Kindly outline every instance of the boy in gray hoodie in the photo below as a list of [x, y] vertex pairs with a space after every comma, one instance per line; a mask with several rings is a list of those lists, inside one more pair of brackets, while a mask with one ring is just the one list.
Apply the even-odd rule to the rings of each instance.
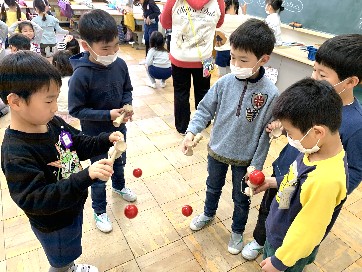
[[214, 117], [214, 125], [210, 137], [210, 141], [208, 145], [208, 177], [206, 181], [207, 186], [204, 212], [194, 218], [190, 224], [192, 230], [200, 230], [214, 219], [228, 168], [231, 164], [233, 186], [232, 195], [234, 206], [232, 232], [228, 247], [228, 251], [232, 254], [240, 253], [243, 243], [243, 234], [247, 220], [250, 206], [249, 197], [242, 192], [247, 186], [244, 179], [248, 165], [252, 165], [261, 171], [269, 148], [269, 137], [265, 129], [266, 125], [271, 121], [273, 103], [278, 94], [278, 89], [269, 79], [264, 76], [265, 71], [263, 66], [269, 59], [274, 47], [275, 39], [274, 34], [264, 22], [256, 19], [250, 19], [236, 29], [230, 37], [231, 51], [231, 73], [219, 79], [211, 88], [199, 104], [196, 112], [187, 129], [187, 133], [182, 144], [183, 153], [187, 151], [187, 147], [193, 144], [194, 135], [201, 132]]

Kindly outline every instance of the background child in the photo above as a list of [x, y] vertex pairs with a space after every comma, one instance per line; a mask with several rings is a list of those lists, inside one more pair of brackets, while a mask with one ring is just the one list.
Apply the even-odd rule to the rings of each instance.
[[43, 29], [38, 25], [34, 22], [26, 21], [17, 21], [9, 27], [9, 33], [12, 34], [18, 29], [20, 33], [28, 37], [31, 41], [31, 48], [30, 50], [37, 53], [40, 53], [40, 42], [42, 37], [43, 31]]
[[[362, 138], [362, 107], [357, 99], [353, 94], [353, 88], [361, 82], [362, 78], [362, 67], [360, 64], [362, 61], [362, 35], [358, 34], [351, 34], [337, 36], [328, 40], [321, 45], [317, 52], [312, 77], [318, 80], [325, 80], [334, 86], [334, 88], [341, 98], [343, 103], [342, 114], [342, 124], [339, 131], [343, 146], [346, 152], [348, 165], [349, 181], [348, 194], [352, 193], [354, 189], [358, 187], [362, 179]], [[265, 222], [268, 215], [271, 203], [277, 193], [276, 189], [271, 188], [265, 192], [260, 206], [257, 223], [253, 233], [254, 240], [248, 243], [243, 249], [242, 254], [245, 259], [252, 260], [256, 258], [262, 250], [266, 239]], [[295, 148], [288, 144], [283, 148], [278, 157], [273, 163], [273, 176], [281, 176], [287, 173], [290, 165], [294, 162], [300, 152]], [[267, 131], [270, 132], [278, 124], [274, 122], [268, 126]]]
[[297, 148], [301, 153], [297, 158], [286, 175], [266, 178], [263, 188], [278, 188], [278, 193], [272, 203], [266, 223], [267, 238], [264, 249], [264, 259], [261, 263], [262, 270], [267, 272], [282, 271], [303, 271], [305, 266], [313, 262], [317, 254], [319, 245], [329, 232], [337, 218], [346, 199], [348, 178], [346, 155], [338, 131], [341, 124], [342, 114], [342, 101], [329, 83], [316, 81], [308, 78], [295, 83], [281, 94], [275, 105], [273, 112], [274, 117], [279, 120], [286, 131], [289, 143]]
[[[17, 21], [26, 20], [26, 15], [22, 12], [21, 11], [20, 7], [17, 2], [18, 1], [12, 0], [4, 0], [1, 7], [1, 20], [6, 23], [9, 28], [13, 23], [15, 23]], [[8, 10], [6, 10], [5, 3], [8, 7]]]
[[282, 45], [281, 32], [281, 27], [280, 12], [284, 11], [284, 7], [282, 7], [283, 1], [284, 0], [266, 0], [265, 10], [268, 15], [265, 21], [268, 25], [273, 31], [276, 38], [276, 45]]
[[62, 42], [58, 42], [57, 47], [58, 50], [68, 50], [73, 55], [79, 54], [80, 52], [80, 48], [78, 40], [72, 35], [66, 35], [63, 41]]
[[69, 92], [68, 82], [73, 73], [73, 69], [69, 59], [72, 55], [71, 51], [66, 50], [62, 50], [55, 53], [52, 60], [52, 64], [57, 68], [61, 75], [62, 79], [62, 86], [60, 87], [60, 91], [58, 99], [58, 108], [57, 115], [61, 117], [68, 123], [76, 120], [69, 115], [68, 106], [68, 90]]
[[247, 220], [250, 206], [249, 197], [242, 193], [242, 186], [248, 187], [243, 179], [250, 164], [262, 170], [269, 148], [269, 137], [265, 129], [272, 116], [272, 106], [278, 94], [278, 90], [272, 82], [264, 76], [265, 69], [261, 66], [268, 61], [274, 47], [275, 39], [271, 29], [262, 21], [255, 19], [250, 19], [236, 29], [230, 37], [231, 51], [231, 72], [218, 80], [211, 88], [200, 102], [196, 112], [187, 129], [187, 133], [182, 145], [183, 152], [187, 152], [187, 146], [191, 146], [194, 135], [201, 132], [211, 120], [215, 117], [214, 125], [212, 129], [208, 146], [208, 176], [206, 182], [207, 187], [205, 204], [203, 213], [195, 217], [190, 224], [191, 230], [200, 230], [214, 219], [223, 187], [225, 183], [226, 174], [230, 164], [232, 172], [232, 197], [234, 204], [232, 232], [228, 247], [228, 251], [232, 254], [237, 254], [241, 251], [243, 243], [243, 234]]
[[[157, 31], [158, 31], [158, 24], [159, 20], [158, 16], [161, 14], [159, 7], [156, 5], [154, 0], [140, 0], [137, 2], [141, 3], [143, 11], [144, 25], [144, 37], [146, 49], [146, 58], [150, 47], [150, 39], [152, 32]], [[141, 61], [140, 64], [146, 64]]]
[[[113, 142], [124, 136], [118, 132], [101, 134], [96, 137], [86, 136], [67, 124], [60, 117], [54, 117], [57, 107], [57, 98], [61, 81], [60, 73], [44, 58], [34, 52], [26, 51], [20, 51], [4, 58], [0, 64], [0, 97], [11, 107], [11, 117], [10, 126], [6, 129], [1, 148], [1, 166], [6, 178], [11, 197], [14, 201], [25, 213], [29, 219], [32, 230], [43, 247], [51, 267], [48, 271], [79, 271], [98, 272], [97, 268], [88, 265], [74, 264], [74, 260], [78, 258], [82, 252], [81, 242], [84, 204], [88, 194], [88, 188], [97, 177], [106, 180], [113, 174], [111, 160], [100, 160], [83, 170], [79, 161], [106, 152]], [[68, 141], [64, 141], [63, 132], [67, 133], [72, 145], [67, 145]], [[18, 75], [27, 75], [22, 78]]]
[[34, 0], [33, 4], [34, 8], [38, 14], [32, 21], [38, 24], [43, 30], [43, 34], [40, 43], [41, 53], [43, 56], [50, 57], [55, 53], [57, 41], [56, 38], [56, 34], [67, 34], [70, 32], [61, 28], [59, 24], [59, 20], [52, 16], [47, 14], [47, 9], [48, 5], [42, 0]]
[[9, 46], [12, 54], [20, 50], [30, 50], [31, 47], [30, 40], [27, 36], [24, 35], [19, 33], [16, 33], [9, 37]]
[[[81, 36], [81, 45], [87, 51], [74, 56], [70, 59], [74, 72], [69, 82], [69, 113], [80, 120], [82, 131], [88, 135], [97, 135], [102, 132], [107, 132], [120, 131], [126, 137], [126, 127], [124, 123], [118, 128], [113, 125], [112, 120], [115, 120], [123, 111], [122, 107], [127, 104], [132, 104], [132, 87], [127, 66], [123, 59], [117, 57], [119, 49], [117, 25], [113, 17], [103, 10], [96, 9], [82, 15], [79, 21], [79, 32]], [[106, 212], [106, 187], [104, 182], [100, 181], [95, 181], [91, 187], [92, 191], [92, 205], [97, 228], [103, 232], [110, 232], [112, 229], [112, 225]], [[125, 187], [124, 168], [126, 161], [126, 153], [123, 153], [121, 157], [116, 160], [113, 167], [114, 171], [112, 178], [112, 190], [127, 201], [135, 201], [137, 197], [131, 189]], [[99, 156], [91, 158], [91, 162], [97, 161], [101, 158], [105, 158], [109, 155], [105, 153]], [[133, 113], [128, 113], [124, 122], [131, 118]]]
[[153, 88], [156, 88], [156, 83], [155, 79], [160, 79], [161, 81], [160, 85], [163, 89], [166, 85], [165, 80], [171, 77], [171, 63], [169, 59], [169, 55], [167, 51], [164, 46], [165, 44], [163, 34], [155, 30], [151, 35], [150, 40], [150, 49], [147, 55], [146, 60], [146, 70], [148, 74], [151, 83], [147, 85]]
[[225, 13], [224, 22], [220, 27], [216, 29], [216, 47], [215, 45], [216, 55], [215, 64], [218, 65], [219, 77], [221, 77], [226, 74], [230, 72], [230, 45], [229, 38], [233, 31], [244, 22], [246, 21], [246, 17], [238, 16], [239, 4], [238, 0], [225, 0]]
[[2, 21], [0, 19], [0, 61], [4, 56], [5, 58], [5, 47], [4, 49], [6, 38], [7, 40], [8, 32], [8, 28], [6, 24]]

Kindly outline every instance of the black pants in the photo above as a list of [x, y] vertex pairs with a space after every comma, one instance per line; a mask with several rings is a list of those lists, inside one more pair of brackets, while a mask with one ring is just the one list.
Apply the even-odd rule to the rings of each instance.
[[272, 201], [276, 195], [278, 190], [275, 188], [271, 188], [267, 190], [266, 190], [264, 194], [263, 198], [261, 202], [259, 211], [258, 218], [253, 234], [254, 239], [256, 240], [259, 245], [264, 245], [266, 240], [266, 229], [265, 225], [266, 219], [269, 213]]
[[189, 123], [190, 119], [190, 104], [189, 100], [190, 96], [191, 80], [191, 75], [193, 80], [195, 103], [195, 107], [196, 109], [199, 103], [210, 88], [210, 81], [211, 77], [207, 78], [203, 77], [203, 68], [184, 68], [178, 67], [172, 64], [172, 72], [174, 91], [174, 106], [175, 124], [177, 131], [181, 133], [185, 133]]

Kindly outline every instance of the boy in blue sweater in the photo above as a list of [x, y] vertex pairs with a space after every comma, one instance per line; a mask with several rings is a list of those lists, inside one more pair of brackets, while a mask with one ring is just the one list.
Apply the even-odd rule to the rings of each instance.
[[[318, 80], [325, 80], [334, 86], [334, 88], [341, 98], [343, 103], [342, 114], [342, 123], [339, 131], [343, 146], [347, 154], [349, 178], [348, 194], [352, 193], [354, 189], [358, 187], [362, 179], [362, 107], [357, 99], [353, 94], [353, 88], [362, 82], [362, 35], [358, 34], [349, 34], [334, 37], [323, 43], [317, 52], [312, 77]], [[257, 224], [253, 234], [254, 240], [247, 244], [244, 248], [242, 252], [243, 257], [249, 260], [255, 259], [262, 250], [266, 238], [265, 227], [265, 221], [268, 215], [271, 202], [276, 194], [276, 189], [270, 189], [265, 192], [260, 206]], [[288, 144], [281, 152], [279, 156], [273, 163], [273, 176], [281, 176], [286, 174], [289, 168], [300, 152], [296, 149]], [[268, 128], [269, 131], [279, 124], [273, 122]]]
[[[81, 124], [82, 131], [88, 135], [97, 135], [102, 132], [107, 132], [120, 131], [126, 137], [126, 127], [124, 123], [118, 128], [114, 127], [112, 121], [119, 117], [123, 111], [122, 107], [127, 104], [132, 104], [132, 87], [126, 62], [117, 56], [119, 51], [117, 26], [113, 17], [103, 10], [93, 10], [83, 15], [79, 22], [79, 31], [82, 39], [81, 43], [86, 52], [74, 56], [70, 58], [74, 71], [73, 75], [69, 82], [69, 103], [68, 101], [69, 114], [79, 119]], [[97, 228], [103, 232], [110, 232], [112, 229], [112, 225], [106, 213], [106, 187], [104, 182], [98, 181], [91, 186], [92, 206], [94, 210], [94, 216]], [[124, 152], [121, 157], [117, 159], [114, 164], [114, 173], [112, 177], [112, 185], [113, 191], [121, 196], [128, 201], [136, 201], [136, 196], [130, 189], [125, 187], [124, 168], [126, 161], [126, 156]], [[99, 156], [91, 158], [91, 163], [107, 156], [107, 152]], [[131, 112], [126, 115], [125, 122], [134, 114]]]
[[187, 152], [187, 147], [193, 144], [194, 135], [201, 132], [213, 118], [215, 119], [208, 146], [208, 173], [205, 205], [203, 213], [195, 217], [190, 224], [191, 230], [200, 230], [214, 219], [229, 166], [231, 166], [233, 187], [232, 192], [232, 197], [234, 204], [232, 231], [231, 238], [228, 245], [228, 251], [232, 254], [240, 253], [243, 243], [243, 234], [247, 220], [250, 206], [249, 197], [242, 193], [247, 186], [243, 180], [248, 166], [253, 165], [258, 169], [262, 169], [269, 149], [269, 137], [265, 129], [266, 125], [271, 121], [273, 103], [278, 94], [278, 90], [270, 80], [263, 75], [265, 71], [263, 66], [269, 59], [274, 47], [275, 39], [273, 32], [264, 22], [256, 19], [250, 19], [235, 30], [230, 37], [231, 51], [231, 72], [218, 80], [207, 93], [198, 106], [195, 114], [188, 126], [186, 135], [182, 145], [183, 152]]
[[272, 203], [266, 223], [266, 242], [264, 248], [264, 259], [261, 263], [262, 270], [268, 272], [284, 271], [289, 272], [302, 272], [305, 266], [313, 262], [316, 256], [319, 245], [329, 232], [337, 218], [346, 199], [348, 182], [347, 159], [338, 130], [341, 124], [342, 116], [342, 101], [331, 85], [327, 82], [308, 78], [299, 81], [285, 90], [276, 101], [273, 111], [273, 116], [280, 121], [286, 132], [289, 144], [297, 149], [300, 153], [285, 176], [268, 177], [256, 192], [269, 188], [278, 188], [278, 192]]

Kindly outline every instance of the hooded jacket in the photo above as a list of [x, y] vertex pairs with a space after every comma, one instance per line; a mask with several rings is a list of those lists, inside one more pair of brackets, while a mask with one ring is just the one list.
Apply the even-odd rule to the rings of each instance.
[[[172, 29], [172, 34], [170, 56], [171, 63], [182, 68], [202, 68], [201, 61], [211, 56], [213, 47], [213, 39], [216, 27], [220, 27], [223, 23], [225, 12], [225, 5], [224, 0], [167, 0], [160, 18], [163, 28], [168, 29]], [[189, 17], [190, 12], [191, 24]]]
[[89, 59], [89, 52], [84, 52], [71, 57], [70, 61], [73, 68], [74, 72], [69, 82], [68, 107], [70, 115], [79, 119], [81, 124], [82, 130], [86, 135], [97, 135], [102, 132], [111, 132], [117, 130], [113, 125], [110, 114], [110, 110], [122, 108], [126, 104], [132, 104], [132, 87], [127, 66], [125, 62], [121, 58], [117, 58], [113, 63], [107, 66], [91, 62]]

